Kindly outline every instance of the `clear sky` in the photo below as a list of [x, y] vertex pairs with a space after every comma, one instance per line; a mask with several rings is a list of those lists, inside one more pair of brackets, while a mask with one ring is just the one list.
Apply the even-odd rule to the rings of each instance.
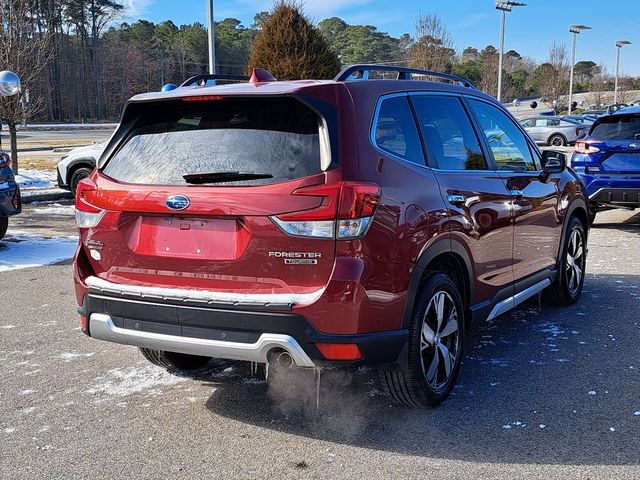
[[[640, 0], [524, 0], [528, 5], [507, 14], [505, 50], [513, 49], [538, 61], [546, 59], [549, 46], [553, 41], [565, 42], [570, 49], [569, 24], [586, 24], [594, 29], [581, 33], [578, 38], [576, 60], [592, 60], [597, 63], [604, 62], [611, 74], [615, 68], [615, 40], [628, 40], [634, 43], [624, 47], [621, 53], [621, 73], [640, 77]], [[306, 0], [305, 11], [315, 22], [331, 16], [338, 16], [351, 24], [371, 24], [394, 36], [413, 32], [414, 19], [419, 12], [437, 12], [453, 36], [457, 51], [471, 45], [480, 49], [488, 44], [499, 45], [499, 12], [494, 9], [495, 2], [491, 0]], [[124, 0], [129, 20], [143, 18], [156, 22], [169, 19], [177, 24], [206, 22], [206, 0]], [[248, 27], [256, 12], [269, 10], [272, 0], [215, 0], [214, 13], [217, 21], [227, 17], [239, 18]]]

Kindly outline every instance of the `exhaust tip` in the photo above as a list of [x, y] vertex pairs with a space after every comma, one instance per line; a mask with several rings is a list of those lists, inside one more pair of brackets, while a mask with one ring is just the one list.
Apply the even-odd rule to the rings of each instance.
[[286, 368], [290, 368], [294, 366], [294, 362], [292, 357], [288, 352], [284, 351], [277, 356], [277, 357], [276, 361], [279, 367]]

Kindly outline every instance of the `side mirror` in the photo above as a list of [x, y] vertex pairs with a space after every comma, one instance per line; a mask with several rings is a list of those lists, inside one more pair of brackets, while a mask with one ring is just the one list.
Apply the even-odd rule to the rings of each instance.
[[565, 171], [567, 163], [567, 157], [564, 153], [555, 151], [545, 150], [542, 156], [542, 161], [543, 169], [540, 175], [541, 181], [546, 182], [551, 175], [555, 174], [559, 174]]

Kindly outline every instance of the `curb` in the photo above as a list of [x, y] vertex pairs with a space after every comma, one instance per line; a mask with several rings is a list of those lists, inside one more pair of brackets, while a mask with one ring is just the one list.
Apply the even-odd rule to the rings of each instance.
[[56, 191], [30, 192], [21, 192], [22, 203], [27, 203], [40, 202], [51, 201], [55, 201], [73, 198], [69, 191], [61, 190]]

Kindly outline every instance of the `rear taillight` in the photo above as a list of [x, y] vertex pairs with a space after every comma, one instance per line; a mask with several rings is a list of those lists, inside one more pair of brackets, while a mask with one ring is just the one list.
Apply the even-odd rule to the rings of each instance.
[[380, 187], [374, 184], [359, 182], [338, 182], [330, 184], [301, 188], [293, 192], [293, 195], [318, 196], [322, 198], [320, 205], [314, 209], [275, 216], [271, 218], [277, 226], [286, 233], [295, 236], [322, 238], [352, 239], [364, 236], [367, 232], [380, 199]]
[[592, 154], [600, 152], [600, 149], [594, 145], [600, 145], [600, 142], [582, 141], [577, 141], [575, 145], [575, 152], [581, 154]]
[[75, 205], [76, 209], [76, 221], [79, 228], [91, 228], [97, 226], [106, 212], [105, 211], [94, 206], [87, 201], [86, 197], [87, 193], [96, 191], [97, 187], [95, 183], [87, 177], [79, 182], [76, 191]]
[[22, 203], [21, 196], [19, 188], [16, 188], [16, 190], [12, 199], [12, 203], [13, 207], [17, 210], [21, 209]]

